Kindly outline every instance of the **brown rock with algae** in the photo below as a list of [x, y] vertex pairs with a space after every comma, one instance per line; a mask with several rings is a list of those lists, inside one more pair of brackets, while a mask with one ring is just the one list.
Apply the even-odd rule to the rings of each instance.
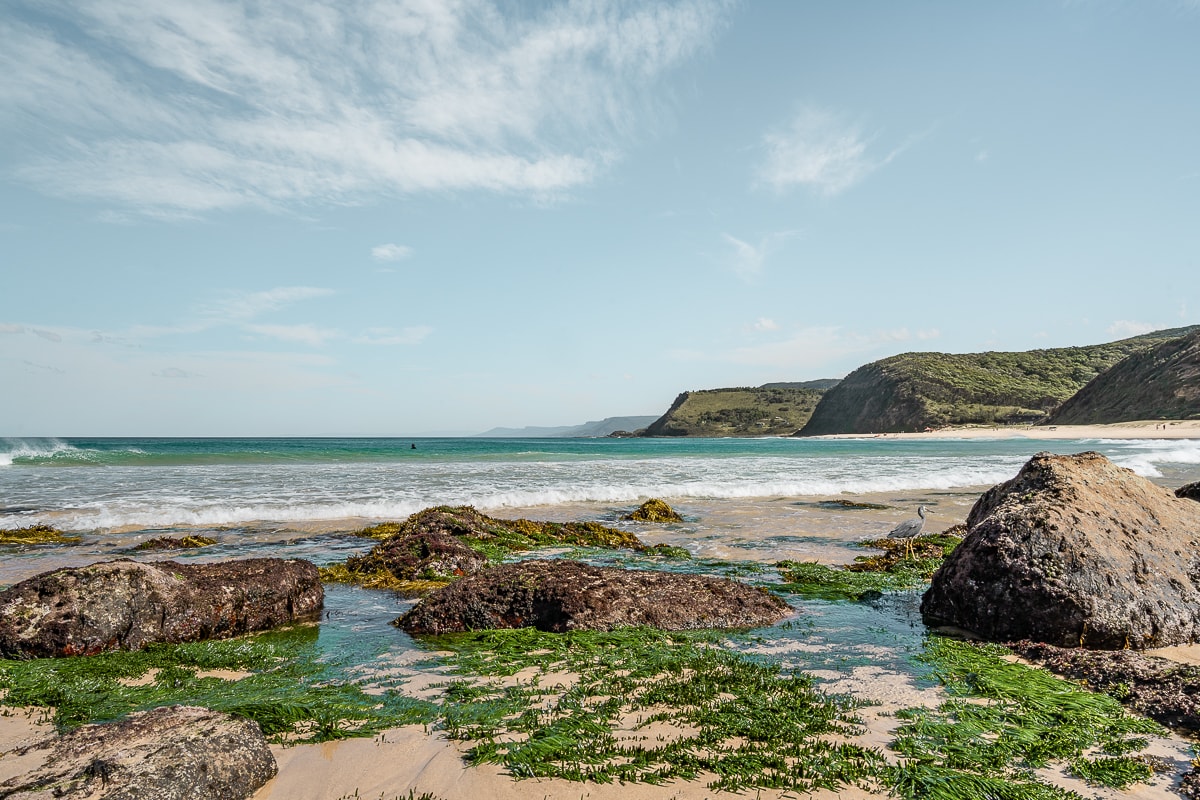
[[322, 608], [324, 596], [316, 567], [304, 560], [250, 559], [207, 564], [182, 564], [171, 561], [147, 563], [121, 559], [78, 568], [65, 568], [37, 575], [0, 592], [0, 657], [29, 658], [89, 655], [110, 650], [138, 650], [153, 642], [175, 643], [233, 636], [274, 627], [315, 614]]
[[410, 633], [437, 634], [473, 630], [528, 627], [554, 632], [573, 630], [602, 630], [643, 625], [668, 630], [751, 627], [774, 623], [792, 612], [783, 600], [763, 590], [724, 578], [653, 571], [596, 567], [570, 560], [531, 560], [490, 568], [432, 593], [394, 623]]
[[1200, 641], [1200, 507], [1115, 464], [1096, 452], [1068, 456], [1037, 454], [1011, 480], [986, 491], [970, 512], [966, 537], [935, 574], [920, 609], [927, 624], [957, 626], [994, 641], [1029, 639], [1061, 646], [1107, 649], [1156, 647]]

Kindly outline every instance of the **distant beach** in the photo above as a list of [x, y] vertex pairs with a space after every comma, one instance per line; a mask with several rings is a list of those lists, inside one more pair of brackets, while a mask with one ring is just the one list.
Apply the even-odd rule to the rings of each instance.
[[941, 428], [918, 433], [858, 434], [835, 434], [811, 438], [822, 439], [870, 438], [880, 437], [902, 439], [940, 438], [965, 439], [993, 439], [1083, 440], [1096, 439], [1200, 439], [1200, 420], [1146, 420], [1096, 425], [982, 426], [960, 426]]

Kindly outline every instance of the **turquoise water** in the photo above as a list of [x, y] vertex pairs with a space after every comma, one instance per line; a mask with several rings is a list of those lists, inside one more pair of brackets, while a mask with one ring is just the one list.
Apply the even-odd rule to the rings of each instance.
[[990, 485], [1012, 476], [1027, 457], [1038, 451], [1072, 452], [1093, 449], [1167, 485], [1182, 483], [1200, 473], [1200, 442], [1187, 440], [1083, 441], [896, 439], [815, 440], [807, 439], [388, 439], [302, 438], [282, 439], [0, 439], [0, 528], [43, 522], [76, 531], [183, 526], [234, 526], [252, 523], [302, 523], [350, 519], [395, 519], [435, 504], [470, 504], [489, 510], [586, 503], [631, 504], [651, 496], [718, 500], [952, 489]]

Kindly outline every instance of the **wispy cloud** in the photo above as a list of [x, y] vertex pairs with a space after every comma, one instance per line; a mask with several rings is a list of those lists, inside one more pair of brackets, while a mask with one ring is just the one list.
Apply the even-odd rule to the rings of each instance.
[[1168, 328], [1169, 326], [1165, 324], [1125, 320], [1117, 320], [1107, 327], [1107, 332], [1111, 335], [1122, 337], [1132, 337]]
[[311, 324], [280, 325], [276, 324], [250, 324], [244, 326], [244, 330], [253, 334], [286, 342], [293, 342], [318, 347], [322, 346], [331, 340], [340, 338], [344, 335], [338, 330], [318, 327]]
[[363, 334], [353, 339], [358, 343], [372, 345], [412, 345], [419, 344], [433, 332], [433, 327], [422, 325], [408, 327], [398, 330], [387, 328], [370, 328]]
[[377, 245], [371, 249], [371, 257], [377, 261], [386, 262], [392, 262], [404, 260], [410, 258], [413, 254], [413, 249], [408, 246], [391, 243]]
[[654, 89], [663, 76], [710, 45], [728, 18], [732, 0], [681, 0], [654, 4], [583, 2], [502, 5], [496, 0], [399, 3], [383, 0], [348, 3], [318, 0], [299, 6], [274, 0], [197, 0], [183, 4], [150, 0], [15, 0], [0, 23], [0, 110], [24, 146], [9, 151], [36, 154], [9, 167], [23, 180], [45, 191], [72, 197], [97, 198], [138, 213], [174, 217], [248, 206], [275, 208], [320, 203], [354, 203], [389, 194], [472, 189], [551, 196], [593, 180], [655, 113]]
[[732, 249], [728, 259], [732, 270], [743, 279], [748, 280], [755, 278], [762, 273], [764, 264], [769, 255], [776, 251], [782, 242], [796, 234], [793, 230], [769, 234], [761, 238], [756, 245], [725, 233], [721, 234], [723, 241]]
[[779, 324], [772, 319], [765, 317], [760, 317], [749, 327], [753, 330], [759, 332], [767, 332], [779, 330]]
[[265, 313], [276, 311], [299, 302], [318, 297], [328, 296], [334, 293], [332, 289], [304, 286], [279, 287], [264, 291], [250, 292], [231, 292], [206, 309], [206, 316], [232, 320], [251, 319]]
[[882, 157], [869, 153], [872, 142], [858, 126], [829, 111], [815, 108], [807, 108], [800, 111], [787, 125], [768, 132], [763, 138], [764, 159], [758, 171], [759, 181], [778, 191], [784, 191], [797, 187], [807, 187], [823, 195], [830, 196], [843, 192], [861, 181], [872, 172], [889, 162], [899, 154], [899, 148]]
[[192, 373], [176, 367], [169, 367], [151, 373], [155, 377], [178, 379], [193, 377]]

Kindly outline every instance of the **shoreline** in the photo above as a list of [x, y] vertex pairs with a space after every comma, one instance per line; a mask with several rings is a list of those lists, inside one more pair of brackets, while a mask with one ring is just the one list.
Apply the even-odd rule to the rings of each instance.
[[1029, 439], [1033, 440], [1140, 439], [1157, 440], [1200, 439], [1200, 420], [1143, 420], [1126, 422], [1089, 425], [988, 426], [954, 426], [922, 432], [883, 433], [877, 434], [829, 434], [802, 438], [818, 440], [843, 439], [876, 439], [921, 440], [954, 439], [960, 440], [981, 439]]

